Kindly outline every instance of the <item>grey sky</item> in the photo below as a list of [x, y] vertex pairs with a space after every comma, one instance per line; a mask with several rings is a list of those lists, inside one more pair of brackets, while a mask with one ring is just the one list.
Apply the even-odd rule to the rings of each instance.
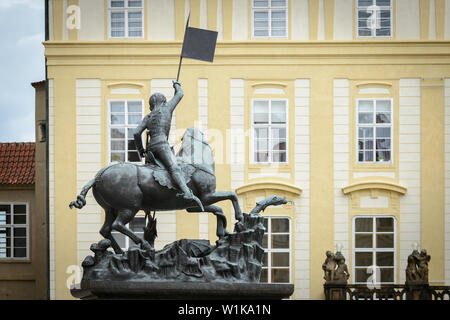
[[34, 89], [30, 83], [45, 79], [45, 62], [43, 44], [45, 31], [45, 19], [44, 0], [0, 0], [0, 40], [2, 38], [0, 56], [0, 142], [26, 142], [35, 140], [34, 125]]

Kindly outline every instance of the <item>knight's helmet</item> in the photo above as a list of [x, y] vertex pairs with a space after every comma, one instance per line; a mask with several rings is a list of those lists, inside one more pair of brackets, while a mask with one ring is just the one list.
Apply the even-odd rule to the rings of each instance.
[[166, 102], [166, 98], [163, 94], [158, 92], [159, 93], [156, 93], [152, 94], [149, 100], [150, 109], [151, 111], [158, 105]]

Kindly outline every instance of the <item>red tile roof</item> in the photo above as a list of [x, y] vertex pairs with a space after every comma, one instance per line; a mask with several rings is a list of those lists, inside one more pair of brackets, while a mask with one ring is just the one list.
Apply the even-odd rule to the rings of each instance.
[[35, 143], [0, 143], [0, 184], [33, 184], [35, 181]]

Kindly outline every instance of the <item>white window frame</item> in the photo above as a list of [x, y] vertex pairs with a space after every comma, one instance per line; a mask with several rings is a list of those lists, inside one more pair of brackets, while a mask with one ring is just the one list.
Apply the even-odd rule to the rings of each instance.
[[[355, 264], [356, 260], [356, 252], [372, 252], [372, 258], [373, 266], [377, 265], [376, 264], [376, 252], [393, 252], [393, 282], [380, 282], [378, 281], [374, 284], [395, 284], [397, 277], [397, 220], [395, 216], [389, 215], [358, 215], [353, 217], [352, 226], [352, 269], [353, 275], [352, 280], [353, 284], [366, 284], [366, 282], [356, 282], [356, 268]], [[376, 234], [393, 234], [394, 243], [393, 248], [376, 248]], [[376, 232], [376, 218], [392, 218], [394, 223], [394, 227], [393, 232]], [[356, 232], [355, 223], [357, 218], [372, 218], [373, 221], [372, 226], [372, 232], [360, 232]], [[372, 234], [372, 248], [356, 248], [356, 234], [368, 234], [370, 233]], [[381, 269], [384, 267], [377, 267]]]
[[[269, 164], [274, 165], [285, 165], [289, 164], [289, 99], [285, 98], [255, 98], [251, 100], [251, 121], [250, 148], [251, 156], [250, 154], [251, 164], [258, 165], [265, 165]], [[255, 155], [256, 149], [254, 138], [255, 138], [255, 128], [259, 128], [263, 127], [268, 127], [269, 143], [270, 139], [271, 129], [279, 127], [280, 128], [285, 127], [286, 131], [286, 162], [272, 162], [273, 150], [270, 150], [270, 142], [268, 147], [269, 155], [267, 162], [260, 162], [256, 161]], [[268, 112], [269, 116], [269, 124], [254, 124], [254, 101], [269, 101], [269, 108]], [[286, 124], [271, 124], [271, 111], [272, 101], [285, 101], [286, 115]]]
[[[132, 125], [125, 124], [123, 125], [113, 125], [111, 122], [111, 102], [125, 102], [125, 118], [128, 122], [127, 117], [128, 113], [127, 108], [128, 102], [141, 102], [142, 106], [142, 117], [145, 118], [145, 104], [143, 99], [109, 99], [108, 102], [108, 163], [111, 163], [111, 129], [116, 127], [119, 128], [125, 128], [125, 145], [126, 149], [125, 154], [125, 162], [128, 162], [128, 144], [127, 146], [128, 140], [128, 128], [135, 128], [140, 124]], [[142, 157], [141, 161], [133, 162], [131, 163], [144, 163], [145, 159]], [[144, 135], [141, 136], [144, 149], [145, 145]]]
[[[134, 244], [133, 240], [132, 240], [126, 235], [125, 235], [118, 231], [114, 230], [111, 231], [113, 238], [115, 234], [125, 238], [125, 247], [120, 248], [124, 251], [128, 250], [130, 246], [130, 245]], [[145, 227], [147, 224], [147, 220], [145, 215], [138, 214], [132, 219], [140, 218], [138, 219], [142, 218], [144, 219], [144, 223]], [[144, 231], [142, 230], [138, 231], [136, 230], [132, 230], [135, 234], [138, 233], [137, 236], [143, 239], [143, 235]], [[127, 229], [128, 228], [130, 228], [130, 223], [126, 224]], [[142, 238], [141, 236], [142, 233]]]
[[[17, 261], [26, 260], [30, 260], [30, 236], [29, 223], [30, 225], [29, 203], [25, 202], [0, 202], [0, 205], [10, 205], [10, 211], [12, 222], [14, 218], [13, 205], [25, 205], [26, 209], [26, 224], [15, 224], [13, 223], [8, 224], [0, 225], [0, 228], [11, 228], [11, 257], [0, 257], [0, 262], [6, 260], [19, 260]], [[14, 228], [26, 228], [26, 257], [14, 257]]]
[[[144, 39], [145, 35], [144, 31], [145, 31], [145, 0], [142, 0], [142, 7], [128, 7], [128, 0], [124, 0], [124, 7], [111, 7], [111, 1], [113, 0], [108, 0], [107, 26], [108, 30], [108, 38], [111, 39]], [[141, 36], [139, 37], [133, 36], [129, 36], [128, 15], [129, 12], [137, 12], [141, 12], [142, 18]], [[124, 36], [120, 37], [116, 37], [112, 36], [111, 19], [111, 12], [124, 12]]]
[[[356, 114], [355, 118], [356, 126], [356, 132], [355, 136], [356, 140], [356, 160], [357, 164], [378, 164], [376, 165], [390, 164], [394, 163], [394, 149], [393, 151], [394, 143], [394, 117], [393, 98], [357, 98], [356, 101]], [[390, 161], [377, 161], [376, 156], [376, 127], [390, 127], [391, 136], [390, 139]], [[359, 161], [359, 127], [369, 127], [373, 128], [373, 161]], [[359, 124], [359, 101], [374, 101], [374, 123], [370, 124]], [[391, 123], [384, 123], [376, 124], [376, 101], [386, 101], [390, 101], [390, 105]]]
[[[269, 3], [268, 7], [255, 7], [254, 4], [254, 0], [251, 0], [251, 18], [252, 28], [251, 32], [252, 38], [257, 39], [265, 39], [270, 38], [283, 39], [287, 39], [289, 35], [289, 0], [286, 0], [286, 6], [284, 7], [271, 7], [271, 0], [267, 0], [270, 1], [267, 3]], [[272, 10], [278, 11], [283, 10], [287, 11], [286, 12], [286, 35], [284, 36], [275, 36], [271, 35], [272, 33], [271, 18], [271, 14]], [[257, 36], [255, 35], [254, 12], [257, 11], [267, 11], [268, 13], [268, 29], [269, 35], [267, 36]]]
[[[390, 35], [388, 36], [377, 36], [376, 33], [376, 29], [371, 29], [371, 31], [372, 35], [368, 36], [360, 36], [359, 33], [359, 17], [358, 19], [359, 8], [360, 8], [358, 4], [360, 0], [355, 0], [355, 18], [356, 38], [365, 39], [371, 39], [375, 38], [388, 39], [393, 38], [393, 18], [394, 20], [393, 13], [393, 5], [392, 0], [390, 0], [390, 5], [389, 7], [385, 6], [379, 8], [386, 10], [387, 10], [388, 7], [390, 11]], [[374, 5], [376, 4], [376, 0], [372, 0], [372, 4]]]
[[[290, 217], [286, 216], [264, 216], [265, 219], [267, 219], [267, 224], [268, 228], [264, 234], [267, 234], [267, 244], [268, 248], [264, 248], [264, 253], [267, 258], [267, 267], [263, 267], [262, 270], [267, 269], [267, 283], [278, 283], [272, 281], [272, 277], [271, 272], [272, 269], [289, 269], [289, 283], [292, 283], [292, 222]], [[281, 233], [276, 233], [276, 235], [283, 235], [288, 234], [289, 238], [289, 249], [281, 248], [271, 248], [271, 237], [272, 233], [271, 226], [271, 219], [287, 219], [289, 223], [289, 231]], [[272, 267], [271, 253], [289, 253], [289, 268], [283, 267]]]

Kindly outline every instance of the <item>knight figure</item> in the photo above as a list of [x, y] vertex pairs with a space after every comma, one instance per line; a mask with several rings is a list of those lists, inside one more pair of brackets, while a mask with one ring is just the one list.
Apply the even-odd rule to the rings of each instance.
[[[168, 139], [171, 125], [172, 115], [176, 107], [184, 95], [184, 93], [178, 81], [172, 81], [175, 92], [174, 96], [168, 103], [165, 96], [160, 93], [154, 93], [149, 100], [150, 113], [144, 117], [139, 126], [135, 129], [134, 136], [134, 140], [138, 151], [141, 157], [145, 157], [147, 162], [162, 166], [167, 170], [176, 186], [181, 192], [176, 196], [182, 198], [187, 202], [195, 202], [202, 208], [202, 204], [187, 185], [172, 149], [169, 145]], [[141, 138], [142, 134], [147, 128], [150, 138], [150, 142], [144, 150]]]

